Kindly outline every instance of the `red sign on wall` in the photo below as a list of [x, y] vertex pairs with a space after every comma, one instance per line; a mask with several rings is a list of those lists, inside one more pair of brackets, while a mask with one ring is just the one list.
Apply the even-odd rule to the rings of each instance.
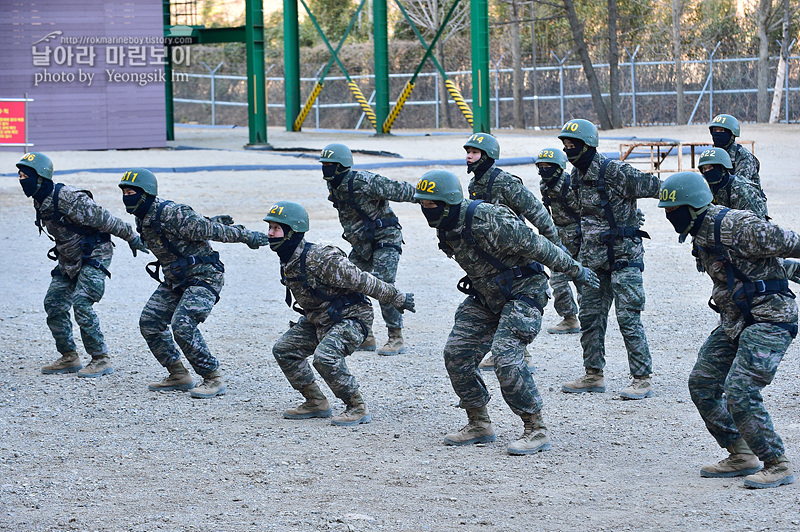
[[25, 110], [26, 101], [8, 101], [0, 100], [0, 145], [26, 145], [25, 125], [25, 119], [26, 115]]

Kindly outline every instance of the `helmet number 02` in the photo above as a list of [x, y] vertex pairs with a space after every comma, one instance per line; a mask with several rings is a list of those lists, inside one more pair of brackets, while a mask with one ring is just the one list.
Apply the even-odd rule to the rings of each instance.
[[676, 190], [671, 190], [671, 191], [665, 188], [664, 188], [660, 190], [660, 195], [659, 199], [662, 201], [675, 201], [676, 199]]
[[417, 190], [424, 192], [433, 193], [437, 184], [434, 181], [422, 180], [417, 184]]

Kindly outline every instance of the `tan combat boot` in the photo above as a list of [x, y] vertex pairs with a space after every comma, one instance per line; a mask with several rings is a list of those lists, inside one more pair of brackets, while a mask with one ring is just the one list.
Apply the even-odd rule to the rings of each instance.
[[107, 355], [102, 355], [100, 356], [92, 356], [92, 359], [88, 365], [77, 372], [77, 376], [85, 378], [94, 378], [113, 373], [113, 367], [111, 366], [110, 359]]
[[148, 384], [148, 390], [153, 391], [188, 391], [194, 387], [194, 383], [191, 376], [179, 359], [168, 367], [169, 375], [159, 382]]
[[296, 420], [314, 418], [326, 418], [330, 417], [332, 413], [330, 403], [316, 383], [312, 383], [301, 390], [300, 391], [306, 401], [295, 408], [289, 408], [283, 412], [283, 417], [287, 419], [292, 419]]
[[653, 386], [649, 375], [644, 376], [634, 376], [631, 384], [620, 392], [620, 396], [625, 399], [638, 400], [653, 396]]
[[510, 444], [507, 448], [507, 452], [512, 455], [519, 455], [532, 454], [541, 451], [545, 451], [551, 448], [549, 437], [547, 436], [546, 427], [543, 422], [541, 412], [536, 414], [525, 414], [521, 416], [524, 424], [524, 431], [520, 439]]
[[388, 328], [388, 339], [385, 345], [377, 351], [377, 355], [392, 356], [407, 352], [406, 349], [402, 335], [402, 329], [396, 328]]
[[571, 393], [579, 393], [594, 392], [603, 393], [606, 389], [602, 370], [587, 368], [585, 375], [574, 381], [566, 383], [562, 385], [562, 392]]
[[362, 343], [358, 346], [357, 351], [367, 351], [374, 352], [377, 348], [376, 341], [371, 331], [366, 337]]
[[457, 446], [480, 443], [493, 442], [496, 438], [494, 429], [489, 416], [487, 406], [474, 409], [466, 409], [468, 417], [468, 423], [456, 433], [447, 434], [444, 438], [444, 444]]
[[494, 359], [493, 354], [490, 350], [485, 356], [478, 366], [479, 370], [486, 371], [494, 371]]
[[771, 461], [765, 462], [762, 470], [744, 478], [744, 486], [751, 488], [771, 488], [793, 483], [794, 479], [793, 469], [789, 460], [783, 455]]
[[83, 368], [80, 358], [76, 351], [68, 351], [70, 352], [63, 353], [59, 359], [50, 364], [44, 366], [40, 369], [42, 374], [52, 374], [73, 373], [78, 371]]
[[365, 424], [371, 422], [371, 416], [367, 406], [358, 390], [355, 394], [345, 401], [347, 406], [345, 411], [341, 414], [331, 418], [331, 424], [339, 426], [352, 426], [360, 424]]
[[580, 323], [575, 315], [564, 316], [561, 322], [554, 326], [547, 329], [547, 332], [551, 334], [574, 334], [580, 332]]
[[747, 444], [743, 438], [739, 438], [735, 443], [727, 448], [729, 456], [717, 463], [704, 466], [700, 471], [700, 476], [708, 478], [726, 478], [750, 475], [757, 472], [761, 467], [760, 461], [749, 448]]
[[203, 382], [190, 391], [190, 396], [194, 398], [212, 398], [219, 395], [224, 395], [226, 391], [226, 387], [224, 383], [219, 370], [215, 370], [204, 377]]

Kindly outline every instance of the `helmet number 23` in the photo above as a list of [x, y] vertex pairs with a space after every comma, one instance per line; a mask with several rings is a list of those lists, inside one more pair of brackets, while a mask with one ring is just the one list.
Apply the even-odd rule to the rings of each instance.
[[434, 181], [422, 180], [417, 184], [417, 190], [424, 192], [433, 193], [436, 186], [436, 184]]

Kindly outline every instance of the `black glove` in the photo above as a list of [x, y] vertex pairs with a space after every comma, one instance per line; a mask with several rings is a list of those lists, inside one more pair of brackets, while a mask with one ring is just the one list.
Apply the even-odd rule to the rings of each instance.
[[596, 273], [589, 269], [579, 264], [580, 269], [578, 273], [574, 279], [575, 282], [596, 289], [598, 289], [600, 285], [600, 281]]
[[137, 251], [140, 251], [146, 254], [149, 254], [149, 250], [142, 240], [138, 234], [134, 239], [128, 242], [132, 252], [133, 256], [136, 257], [137, 255]]
[[268, 243], [268, 236], [264, 233], [256, 231], [250, 231], [246, 244], [252, 249], [259, 249], [259, 247]]
[[642, 227], [644, 225], [645, 221], [645, 215], [641, 209], [637, 209], [638, 225], [638, 227]]
[[210, 221], [227, 225], [234, 225], [234, 219], [230, 215], [222, 214], [224, 215], [219, 215], [208, 218]]
[[406, 310], [413, 312], [415, 312], [414, 293], [398, 293], [395, 297], [391, 304], [397, 309], [402, 312]]

